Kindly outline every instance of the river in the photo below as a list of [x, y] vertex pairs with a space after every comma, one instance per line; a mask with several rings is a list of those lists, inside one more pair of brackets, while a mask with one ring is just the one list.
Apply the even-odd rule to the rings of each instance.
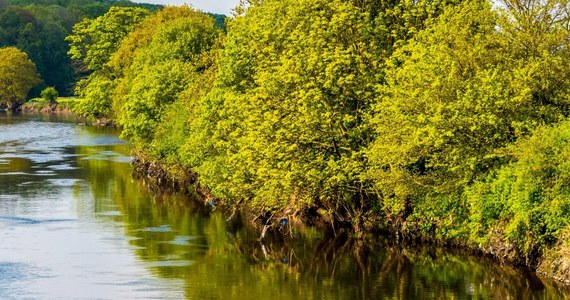
[[260, 241], [258, 233], [249, 229], [245, 220], [199, 204], [183, 196], [152, 192], [145, 183], [132, 177], [128, 145], [112, 129], [81, 126], [72, 118], [38, 115], [8, 115], [0, 112], [0, 299], [315, 299], [530, 299], [554, 299], [568, 296], [568, 290], [528, 272], [497, 264], [484, 258], [473, 258], [450, 250], [401, 248], [381, 239], [365, 243], [349, 239], [339, 232], [335, 237], [311, 228], [296, 229], [286, 234], [284, 238], [268, 238]]

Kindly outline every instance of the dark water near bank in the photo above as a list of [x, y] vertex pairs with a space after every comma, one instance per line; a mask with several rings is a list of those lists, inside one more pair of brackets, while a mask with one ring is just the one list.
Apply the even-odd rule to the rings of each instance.
[[285, 240], [258, 242], [258, 234], [249, 230], [239, 218], [229, 216], [178, 196], [163, 196], [150, 193], [144, 183], [132, 178], [127, 145], [110, 129], [79, 126], [71, 119], [37, 116], [9, 116], [0, 113], [0, 299], [314, 299], [553, 299], [564, 298], [566, 291], [546, 281], [512, 268], [499, 266], [484, 259], [475, 259], [440, 250], [400, 249], [382, 241], [364, 244], [338, 236], [330, 238], [313, 229], [301, 229]]

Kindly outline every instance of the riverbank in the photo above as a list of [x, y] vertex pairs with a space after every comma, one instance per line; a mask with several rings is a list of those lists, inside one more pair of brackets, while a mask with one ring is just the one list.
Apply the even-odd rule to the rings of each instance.
[[[200, 187], [197, 174], [179, 167], [168, 166], [140, 154], [135, 156], [132, 162], [135, 177], [144, 179], [149, 189], [182, 192], [198, 196], [193, 198], [214, 209], [222, 209], [230, 218], [238, 212], [257, 229], [262, 240], [267, 233], [287, 234], [298, 228], [313, 226], [333, 234], [337, 232], [352, 232], [350, 237], [359, 240], [368, 240], [380, 236], [386, 236], [403, 245], [410, 246], [424, 246], [428, 245], [461, 251], [475, 256], [491, 258], [498, 263], [512, 266], [535, 272], [542, 277], [570, 286], [570, 231], [563, 235], [569, 238], [563, 238], [556, 244], [549, 248], [538, 251], [531, 258], [516, 249], [513, 244], [506, 241], [504, 235], [498, 232], [491, 242], [485, 245], [477, 245], [461, 239], [446, 239], [427, 237], [425, 233], [408, 231], [404, 233], [400, 230], [392, 230], [380, 220], [380, 216], [367, 212], [367, 225], [356, 230], [365, 231], [355, 235], [354, 223], [347, 222], [345, 217], [335, 214], [328, 214], [325, 207], [313, 206], [298, 207], [294, 211], [292, 207], [276, 212], [262, 212], [256, 211], [247, 206], [243, 201], [233, 202], [222, 199], [215, 199], [208, 188]], [[410, 228], [419, 228], [418, 224], [407, 223]], [[380, 222], [375, 226], [370, 225], [372, 221]]]
[[[73, 97], [60, 97], [53, 103], [41, 98], [35, 98], [31, 99], [21, 106], [20, 110], [25, 113], [54, 113], [56, 114], [65, 113], [77, 115], [75, 109], [84, 99]], [[86, 117], [83, 123], [95, 126], [115, 126], [115, 122], [111, 119], [106, 117], [99, 118], [91, 117]]]
[[31, 99], [25, 103], [20, 108], [22, 112], [32, 112], [55, 113], [71, 113], [75, 106], [81, 101], [79, 98], [71, 97], [58, 97], [55, 102], [50, 102], [45, 99], [41, 98], [35, 98]]
[[[300, 206], [290, 205], [278, 211], [262, 211], [253, 209], [244, 201], [235, 202], [230, 199], [216, 199], [209, 189], [200, 185], [197, 174], [180, 166], [163, 164], [139, 152], [134, 154], [133, 165], [134, 176], [143, 179], [149, 189], [164, 192], [183, 192], [192, 195], [192, 199], [199, 199], [200, 204], [215, 209], [225, 211], [229, 219], [238, 212], [257, 229], [260, 238], [273, 231], [278, 235], [309, 226], [313, 226], [329, 232], [351, 232], [352, 238], [363, 240], [380, 235], [389, 237], [405, 245], [411, 246], [432, 245], [468, 252], [472, 255], [490, 257], [497, 262], [530, 269], [544, 277], [569, 285], [570, 281], [570, 248], [569, 244], [570, 232], [563, 233], [557, 243], [534, 251], [531, 256], [526, 255], [506, 240], [505, 232], [498, 229], [487, 244], [475, 244], [463, 238], [442, 238], [435, 235], [430, 235], [423, 231], [421, 222], [409, 217], [401, 227], [390, 226], [389, 221], [383, 220], [379, 214], [370, 211], [362, 212], [355, 218], [349, 219], [350, 213], [339, 207], [337, 212], [330, 213], [330, 208], [322, 205], [304, 205]], [[23, 112], [62, 113], [72, 113], [68, 102], [63, 101], [54, 105], [41, 105], [33, 101], [22, 108]], [[91, 124], [102, 126], [105, 122], [98, 121]], [[455, 225], [456, 229], [464, 225], [459, 221]], [[437, 227], [429, 232], [439, 231]]]
[[541, 260], [536, 269], [537, 273], [570, 286], [570, 231], [566, 230], [561, 240], [554, 247], [545, 250]]
[[[351, 229], [331, 231], [294, 227], [291, 235], [287, 226], [259, 240], [262, 229], [258, 220], [252, 227], [252, 217], [226, 210], [216, 201], [213, 208], [209, 203], [178, 193], [166, 193], [157, 188], [156, 193], [149, 191], [150, 184], [133, 179], [128, 145], [118, 139], [113, 129], [77, 125], [64, 114], [0, 114], [0, 144], [4, 145], [0, 172], [3, 176], [0, 227], [4, 243], [0, 243], [4, 272], [0, 272], [0, 299], [10, 299], [15, 297], [84, 299], [94, 294], [85, 295], [85, 290], [93, 290], [101, 299], [123, 297], [190, 299], [214, 298], [225, 299], [294, 299], [302, 295], [315, 298], [370, 299], [398, 298], [403, 299], [433, 298], [482, 299], [563, 299], [570, 291], [546, 279], [541, 279], [523, 270], [493, 263], [490, 259], [443, 247], [405, 246], [388, 237], [353, 238]], [[86, 289], [52, 289], [54, 282], [66, 282]], [[42, 249], [42, 256], [36, 256], [38, 247]], [[153, 173], [147, 182], [160, 174]]]

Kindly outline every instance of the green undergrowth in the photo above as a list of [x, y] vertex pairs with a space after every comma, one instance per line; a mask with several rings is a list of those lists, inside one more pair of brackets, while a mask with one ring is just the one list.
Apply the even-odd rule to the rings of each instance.
[[[410, 213], [400, 216], [401, 232], [405, 237], [438, 243], [462, 245], [494, 255], [499, 258], [535, 267], [540, 263], [542, 254], [550, 249], [563, 244], [569, 230], [570, 214], [570, 121], [564, 121], [555, 125], [540, 127], [532, 132], [527, 138], [523, 138], [506, 149], [512, 157], [512, 162], [484, 175], [465, 187], [460, 193], [431, 195], [416, 198], [410, 206]], [[396, 221], [388, 220], [387, 226]]]
[[516, 161], [488, 175], [468, 188], [466, 193], [471, 209], [469, 228], [472, 240], [487, 245], [496, 235], [503, 235], [505, 241], [513, 245], [530, 259], [545, 249], [554, 246], [568, 226], [570, 219], [570, 120], [556, 125], [542, 127], [533, 132], [531, 136], [520, 141], [508, 148]]
[[56, 101], [60, 107], [62, 107], [73, 112], [78, 105], [83, 101], [83, 99], [75, 97], [58, 97]]

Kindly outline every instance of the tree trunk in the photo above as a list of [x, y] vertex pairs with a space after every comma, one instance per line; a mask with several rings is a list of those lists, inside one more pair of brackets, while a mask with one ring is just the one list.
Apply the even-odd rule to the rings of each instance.
[[20, 102], [16, 102], [8, 101], [6, 104], [7, 108], [6, 109], [7, 111], [16, 112], [22, 105], [22, 103]]

